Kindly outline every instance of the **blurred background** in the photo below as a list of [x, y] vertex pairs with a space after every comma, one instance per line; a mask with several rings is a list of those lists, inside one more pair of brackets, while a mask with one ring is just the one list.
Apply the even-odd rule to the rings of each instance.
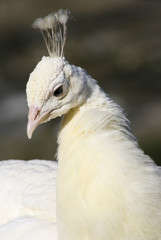
[[39, 17], [43, 17], [51, 12], [60, 8], [67, 8], [71, 10], [73, 20], [68, 24], [69, 28], [65, 54], [69, 62], [86, 69], [88, 73], [97, 79], [102, 88], [119, 104], [123, 107], [131, 123], [132, 130], [138, 139], [141, 148], [159, 164], [161, 164], [161, 2], [156, 0], [83, 0], [79, 1], [73, 0], [0, 0], [0, 30], [1, 34], [0, 39], [0, 160], [13, 158], [16, 159], [31, 159], [35, 158], [44, 159], [54, 159], [56, 148], [56, 140], [60, 119], [53, 120], [47, 124], [45, 124], [38, 128], [34, 134], [32, 139], [28, 140], [26, 134], [27, 114], [28, 110], [26, 102], [25, 90], [29, 75], [43, 55], [47, 55], [45, 45], [39, 32], [30, 27], [35, 18]]

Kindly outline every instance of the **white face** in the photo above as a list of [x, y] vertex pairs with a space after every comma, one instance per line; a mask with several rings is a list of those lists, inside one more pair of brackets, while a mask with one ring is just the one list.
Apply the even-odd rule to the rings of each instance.
[[77, 106], [85, 100], [86, 96], [86, 79], [84, 73], [82, 69], [69, 64], [64, 58], [58, 57], [53, 58], [51, 57], [43, 57], [34, 70], [30, 75], [26, 90], [27, 96], [27, 100], [29, 108], [29, 117], [27, 129], [27, 133], [29, 138], [31, 138], [32, 134], [36, 128], [39, 124], [47, 121], [58, 116], [61, 116], [66, 113], [72, 108]]

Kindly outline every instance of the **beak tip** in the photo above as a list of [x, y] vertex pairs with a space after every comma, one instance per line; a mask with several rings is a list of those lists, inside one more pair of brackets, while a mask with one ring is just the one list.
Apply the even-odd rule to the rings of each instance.
[[32, 137], [32, 135], [27, 134], [28, 139], [30, 140]]
[[28, 120], [27, 127], [27, 135], [28, 139], [31, 139], [34, 131], [38, 125], [38, 121], [36, 119], [38, 114], [40, 110], [38, 107], [32, 106], [29, 108]]
[[27, 129], [27, 135], [28, 139], [31, 139], [33, 134], [35, 130], [38, 126], [39, 125], [44, 122], [44, 121], [49, 115], [50, 111], [45, 112], [41, 114], [40, 115], [40, 116], [38, 115], [40, 112], [40, 108], [32, 106], [31, 106], [29, 110], [28, 118]]
[[32, 137], [32, 133], [28, 127], [27, 128], [27, 135], [28, 139], [31, 139]]
[[31, 139], [34, 131], [35, 130], [35, 126], [33, 125], [31, 121], [28, 121], [27, 128], [27, 132], [26, 130], [28, 139]]

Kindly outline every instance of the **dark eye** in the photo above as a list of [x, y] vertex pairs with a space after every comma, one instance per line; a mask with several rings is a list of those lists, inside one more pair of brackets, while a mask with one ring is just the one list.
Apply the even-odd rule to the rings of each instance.
[[61, 99], [65, 97], [68, 91], [68, 88], [69, 86], [67, 81], [62, 81], [62, 82], [58, 84], [53, 88], [52, 92], [51, 92], [53, 96], [60, 100]]
[[59, 86], [59, 87], [55, 89], [53, 95], [56, 97], [58, 97], [62, 96], [63, 92], [64, 92], [63, 85]]

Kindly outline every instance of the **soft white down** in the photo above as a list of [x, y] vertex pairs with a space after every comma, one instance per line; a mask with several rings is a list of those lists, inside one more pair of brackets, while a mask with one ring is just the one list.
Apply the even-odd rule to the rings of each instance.
[[38, 160], [25, 161], [15, 160], [8, 160], [4, 161], [0, 161], [0, 239], [3, 240], [57, 240], [56, 219], [56, 185], [57, 163], [52, 161]]

